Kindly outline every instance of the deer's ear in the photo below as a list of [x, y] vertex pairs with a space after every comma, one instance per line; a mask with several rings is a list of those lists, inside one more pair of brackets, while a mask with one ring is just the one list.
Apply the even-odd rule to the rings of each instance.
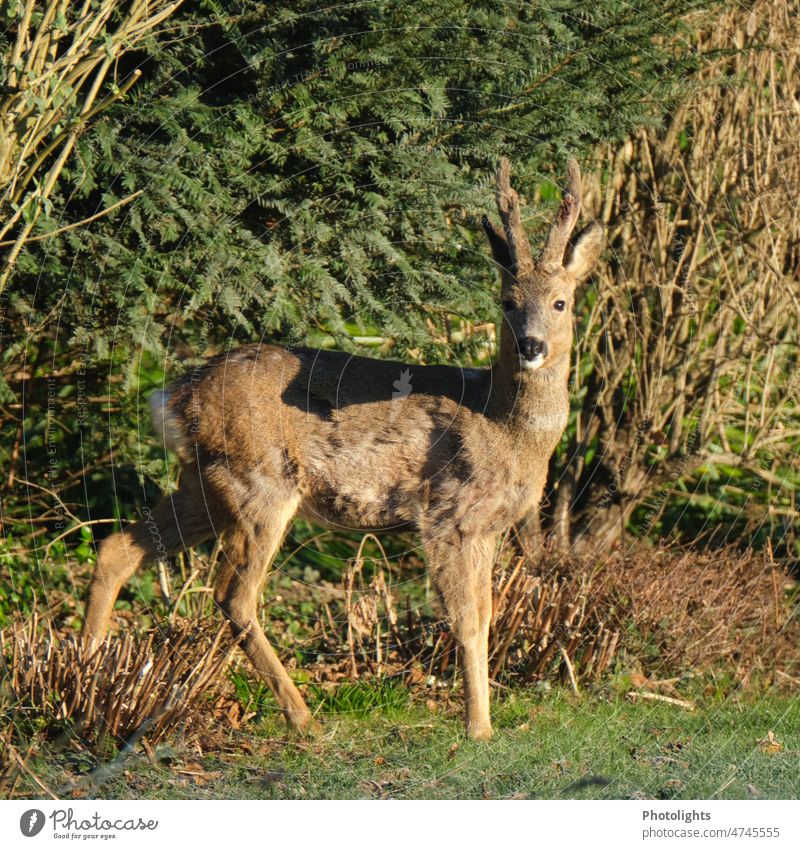
[[573, 278], [576, 283], [580, 282], [587, 277], [596, 263], [603, 248], [605, 239], [602, 226], [597, 223], [591, 223], [583, 230], [574, 241], [572, 249], [564, 266], [567, 273]]
[[484, 215], [481, 223], [490, 244], [494, 261], [502, 268], [511, 273], [512, 267], [512, 262], [510, 248], [507, 240], [505, 234], [492, 223], [487, 216]]

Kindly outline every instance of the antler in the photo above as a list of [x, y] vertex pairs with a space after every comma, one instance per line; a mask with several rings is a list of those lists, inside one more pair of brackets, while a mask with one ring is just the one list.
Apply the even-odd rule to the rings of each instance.
[[512, 265], [512, 272], [517, 276], [533, 271], [534, 264], [529, 244], [521, 223], [519, 199], [517, 193], [510, 187], [510, 170], [509, 159], [502, 157], [498, 166], [496, 177], [496, 202], [510, 250]]
[[[519, 197], [510, 184], [510, 163], [504, 156], [499, 163], [496, 176], [496, 200], [510, 257], [510, 270], [517, 276], [532, 272], [535, 265], [547, 271], [552, 271], [562, 266], [568, 242], [579, 218], [581, 203], [581, 176], [579, 166], [574, 158], [568, 161], [568, 185], [555, 219], [551, 226], [541, 254], [537, 261], [532, 258], [530, 246], [521, 223]], [[494, 248], [504, 239], [486, 218], [483, 223]]]
[[545, 244], [538, 262], [542, 268], [549, 270], [562, 266], [569, 238], [579, 218], [581, 202], [581, 176], [579, 167], [575, 159], [570, 159], [568, 163], [568, 187], [564, 195], [556, 217], [550, 228]]

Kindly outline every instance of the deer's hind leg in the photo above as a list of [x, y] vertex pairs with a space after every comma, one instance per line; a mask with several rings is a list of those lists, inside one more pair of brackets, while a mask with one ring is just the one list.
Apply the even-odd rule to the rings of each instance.
[[115, 602], [122, 586], [142, 565], [162, 559], [210, 538], [215, 530], [202, 494], [194, 487], [188, 486], [162, 499], [153, 510], [146, 513], [143, 519], [104, 539], [99, 547], [97, 563], [89, 587], [82, 634], [87, 640], [100, 641], [105, 637]]
[[225, 562], [218, 578], [215, 590], [215, 599], [230, 621], [234, 636], [243, 635], [241, 646], [257, 673], [269, 686], [290, 726], [303, 733], [316, 732], [318, 727], [303, 699], [264, 633], [258, 618], [258, 601], [272, 561], [281, 543], [287, 527], [297, 508], [299, 499], [292, 495], [274, 499], [256, 513], [250, 508], [240, 511], [237, 524], [224, 543]]

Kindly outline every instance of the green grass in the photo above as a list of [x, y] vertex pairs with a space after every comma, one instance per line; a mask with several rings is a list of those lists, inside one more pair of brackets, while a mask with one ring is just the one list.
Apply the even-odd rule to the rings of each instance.
[[[693, 713], [665, 704], [631, 703], [617, 696], [585, 695], [578, 697], [562, 691], [508, 695], [492, 705], [496, 735], [488, 745], [465, 740], [456, 707], [431, 709], [400, 694], [400, 688], [383, 682], [371, 692], [368, 684], [341, 685], [335, 692], [310, 694], [325, 727], [323, 738], [309, 742], [289, 735], [276, 713], [229, 735], [217, 753], [198, 757], [190, 747], [159, 747], [155, 766], [137, 753], [129, 758], [119, 776], [105, 782], [96, 795], [106, 798], [580, 798], [797, 798], [800, 793], [800, 700], [768, 696], [755, 701], [711, 700]], [[52, 788], [75, 786], [68, 755], [39, 759], [33, 763]], [[756, 745], [772, 729], [784, 750], [771, 756]], [[180, 770], [192, 763], [188, 774]]]
[[400, 716], [409, 703], [409, 691], [398, 679], [383, 679], [376, 682], [355, 681], [342, 683], [331, 689], [314, 685], [310, 686], [309, 702], [311, 709], [322, 714], [337, 714], [352, 718], [363, 718], [378, 712], [386, 716], [396, 714]]

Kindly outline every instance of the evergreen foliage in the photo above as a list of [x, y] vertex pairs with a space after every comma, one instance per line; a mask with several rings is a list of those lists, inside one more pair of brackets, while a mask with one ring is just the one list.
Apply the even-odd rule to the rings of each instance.
[[[144, 393], [197, 360], [241, 342], [264, 339], [359, 349], [376, 340], [372, 355], [462, 363], [486, 357], [486, 336], [452, 332], [460, 317], [496, 321], [496, 281], [478, 221], [493, 208], [492, 176], [498, 155], [506, 154], [515, 164], [516, 183], [525, 190], [532, 233], [551, 211], [566, 158], [619, 142], [642, 126], [657, 125], [685, 90], [703, 59], [688, 47], [688, 22], [703, 14], [700, 0], [523, 3], [455, 0], [370, 0], [324, 8], [306, 0], [271, 4], [206, 0], [180, 8], [168, 33], [121, 61], [120, 75], [140, 66], [143, 80], [81, 137], [54, 199], [54, 212], [37, 227], [41, 234], [87, 216], [142, 188], [144, 195], [115, 215], [32, 245], [22, 255], [6, 297], [2, 355], [3, 401], [24, 400], [24, 409], [3, 418], [3, 465], [21, 478], [21, 455], [66, 499], [110, 516], [112, 494], [130, 506], [138, 484], [130, 469], [164, 481], [164, 459], [148, 446]], [[112, 466], [119, 476], [113, 489], [107, 477]]]

